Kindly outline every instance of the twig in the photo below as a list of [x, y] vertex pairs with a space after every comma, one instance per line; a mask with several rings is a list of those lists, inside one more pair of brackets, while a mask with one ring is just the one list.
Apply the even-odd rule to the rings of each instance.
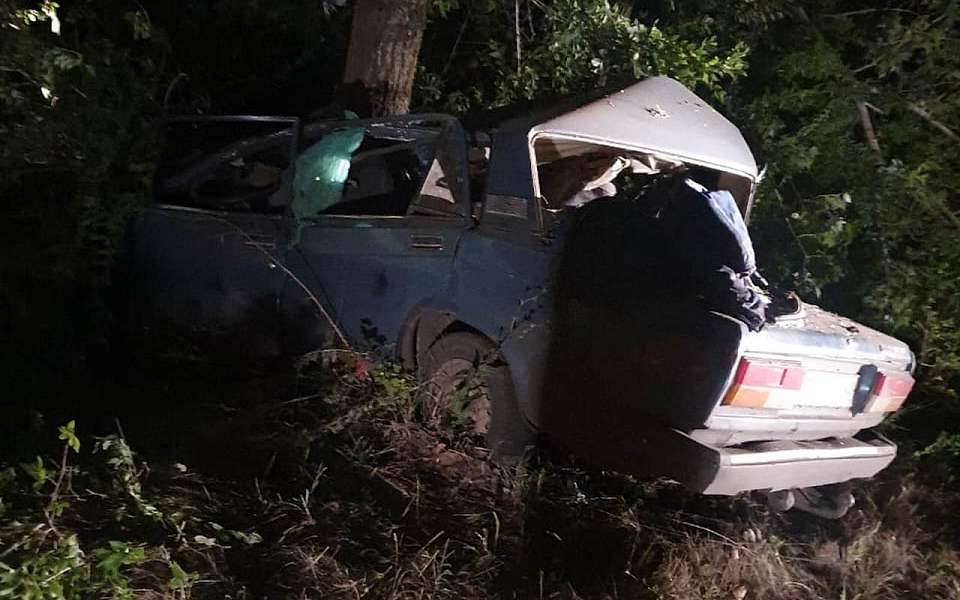
[[38, 523], [31, 531], [20, 540], [9, 547], [2, 552], [0, 552], [0, 559], [1, 559], [15, 551], [29, 542], [38, 531], [43, 527], [43, 523]]
[[52, 581], [57, 578], [75, 568], [71, 565], [64, 568], [48, 577], [40, 582], [41, 586], [44, 586]]
[[943, 203], [939, 203], [942, 214], [956, 227], [960, 230], [960, 218], [947, 206]]
[[871, 110], [881, 115], [886, 115], [886, 112], [883, 110], [868, 102], [863, 102], [864, 106], [865, 106]]
[[29, 74], [25, 71], [21, 69], [8, 67], [6, 66], [0, 65], [0, 72], [16, 73], [20, 75], [33, 84], [39, 87], [43, 85], [35, 79]]
[[539, 8], [543, 8], [541, 4], [535, 0], [527, 0], [527, 17], [529, 33], [529, 37], [532, 39], [536, 37], [536, 31], [533, 18], [533, 12], [531, 7], [531, 3], [536, 4]]
[[459, 47], [466, 29], [469, 22], [473, 6], [471, 2], [464, 16], [464, 20], [460, 28], [454, 43], [450, 51], [450, 54], [441, 73], [442, 76], [446, 76], [448, 71], [451, 66]]
[[932, 20], [930, 24], [935, 25], [941, 21], [946, 18], [951, 14], [955, 4], [956, 4], [956, 0], [952, 0], [944, 9], [941, 15]]
[[856, 16], [878, 12], [889, 12], [904, 13], [913, 15], [917, 15], [918, 13], [912, 10], [899, 8], [869, 8], [867, 9], [863, 9], [839, 13], [824, 14], [823, 17], [828, 18], [842, 18], [852, 16]]
[[705, 532], [711, 534], [732, 545], [737, 548], [743, 549], [753, 553], [752, 549], [739, 542], [712, 529], [693, 523], [679, 519], [673, 518], [672, 520], [680, 524], [688, 526]]
[[877, 59], [872, 61], [854, 69], [852, 71], [853, 74], [858, 74], [871, 68], [876, 67], [878, 63]]
[[908, 109], [912, 112], [926, 121], [935, 128], [954, 141], [960, 141], [960, 135], [959, 135], [943, 123], [935, 119], [922, 107], [915, 103], [908, 103]]
[[65, 441], [58, 476], [54, 488], [50, 494], [47, 506], [44, 512], [50, 528], [56, 535], [60, 535], [53, 521], [53, 518], [50, 512], [59, 498], [60, 489], [62, 485], [67, 469], [67, 463], [70, 447], [69, 443]]
[[866, 103], [862, 101], [857, 102], [857, 107], [868, 145], [875, 153], [879, 154], [881, 150]]
[[792, 585], [806, 590], [812, 594], [814, 593], [814, 590], [809, 586], [800, 582], [796, 581], [786, 581], [784, 585]]
[[[784, 220], [790, 233], [794, 239], [802, 255], [801, 269], [804, 279], [807, 275], [807, 266], [809, 262], [809, 255], [799, 236], [791, 223], [791, 217], [788, 215], [784, 215]], [[775, 193], [780, 201], [780, 205], [783, 206], [783, 199], [779, 189], [775, 189]]]
[[519, 75], [521, 71], [522, 57], [521, 40], [520, 27], [520, 17], [519, 0], [514, 0], [514, 25], [516, 49], [517, 75]]
[[432, 538], [423, 545], [418, 552], [422, 552], [426, 550], [429, 546], [439, 539], [440, 537], [444, 535], [445, 531], [441, 530], [435, 534]]
[[277, 404], [277, 406], [283, 406], [313, 400], [321, 396], [321, 394], [311, 394], [309, 395], [303, 396], [284, 401]]
[[189, 80], [189, 76], [185, 73], [181, 71], [173, 79], [168, 86], [166, 91], [164, 95], [162, 106], [165, 112], [167, 109], [169, 99], [176, 85], [180, 80], [185, 78]]

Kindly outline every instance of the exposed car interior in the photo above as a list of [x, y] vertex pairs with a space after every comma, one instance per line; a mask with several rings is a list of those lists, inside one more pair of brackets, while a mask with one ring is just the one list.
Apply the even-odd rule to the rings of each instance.
[[[454, 158], [445, 156], [440, 129], [375, 125], [351, 129], [360, 132], [357, 148], [340, 149], [340, 157], [321, 156], [327, 148], [320, 148], [328, 138], [351, 128], [326, 130], [310, 139], [301, 140], [295, 170], [291, 168], [289, 136], [277, 131], [262, 135], [264, 127], [242, 129], [234, 123], [191, 123], [179, 127], [171, 137], [177, 141], [168, 145], [168, 153], [157, 173], [157, 196], [160, 203], [221, 211], [280, 215], [289, 211], [291, 198], [325, 192], [326, 197], [312, 203], [310, 216], [396, 216], [419, 215], [440, 216], [463, 213], [457, 202], [450, 173]], [[303, 160], [312, 150], [315, 156], [313, 162]], [[220, 129], [219, 135], [211, 135], [211, 129]], [[252, 132], [261, 135], [243, 139]]]
[[541, 137], [534, 142], [534, 150], [537, 166], [537, 192], [547, 213], [557, 213], [569, 207], [580, 207], [596, 199], [612, 197], [638, 199], [660, 176], [682, 172], [710, 189], [725, 189], [733, 195], [741, 209], [745, 213], [751, 188], [749, 180], [705, 168], [689, 168], [682, 163], [662, 157], [579, 141]]
[[270, 214], [282, 212], [282, 207], [273, 206], [269, 198], [283, 186], [283, 174], [290, 166], [291, 144], [291, 122], [184, 119], [170, 121], [166, 126], [164, 152], [155, 176], [155, 194], [158, 202], [177, 206], [234, 212], [256, 212]]
[[342, 215], [401, 216], [405, 215], [413, 198], [424, 180], [429, 164], [424, 156], [430, 150], [422, 147], [424, 142], [390, 140], [366, 136], [360, 148], [350, 159], [349, 169], [340, 201], [323, 210], [319, 214]]

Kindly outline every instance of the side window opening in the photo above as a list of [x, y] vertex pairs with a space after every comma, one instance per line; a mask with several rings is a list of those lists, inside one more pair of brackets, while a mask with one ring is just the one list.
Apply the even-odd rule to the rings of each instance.
[[349, 170], [341, 198], [320, 214], [370, 216], [404, 216], [426, 175], [428, 166], [416, 142], [388, 140], [367, 137], [350, 161]]
[[352, 155], [363, 144], [364, 130], [361, 126], [332, 132], [310, 146], [298, 156], [294, 173], [291, 210], [297, 219], [307, 218], [321, 214], [331, 206], [340, 201], [351, 169]]
[[458, 125], [448, 125], [437, 136], [424, 180], [414, 201], [409, 206], [407, 214], [439, 217], [462, 218], [468, 216], [466, 192], [473, 189], [467, 152], [466, 141], [463, 131]]
[[155, 175], [154, 194], [158, 202], [176, 206], [241, 213], [281, 214], [285, 204], [279, 199], [286, 196], [292, 147], [294, 120], [276, 121], [228, 117], [204, 119], [173, 119], [166, 125], [164, 151]]
[[325, 135], [321, 140], [311, 143], [297, 160], [297, 182], [294, 186], [293, 212], [299, 219], [323, 215], [356, 216], [405, 216], [409, 215], [454, 216], [463, 212], [458, 198], [457, 159], [448, 146], [443, 131], [433, 128], [401, 127], [386, 125], [371, 125], [364, 128], [342, 129]]
[[439, 158], [434, 158], [431, 162], [419, 194], [418, 202], [412, 203], [408, 209], [408, 214], [412, 215], [417, 214], [423, 215], [442, 216], [449, 215], [456, 212], [457, 202], [451, 183], [442, 162]]

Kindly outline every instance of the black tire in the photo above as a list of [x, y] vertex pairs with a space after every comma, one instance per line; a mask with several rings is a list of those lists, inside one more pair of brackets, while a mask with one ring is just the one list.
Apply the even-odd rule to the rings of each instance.
[[443, 336], [422, 354], [419, 361], [420, 390], [418, 395], [423, 416], [429, 425], [440, 425], [453, 411], [453, 403], [458, 400], [462, 405], [457, 412], [468, 417], [467, 427], [474, 434], [483, 437], [494, 461], [503, 464], [515, 464], [534, 446], [535, 434], [520, 411], [516, 398], [509, 368], [498, 355], [496, 347], [483, 337], [469, 332], [455, 332]]

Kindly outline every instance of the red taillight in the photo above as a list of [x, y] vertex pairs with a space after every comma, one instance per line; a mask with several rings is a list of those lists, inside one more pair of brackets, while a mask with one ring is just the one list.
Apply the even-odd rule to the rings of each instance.
[[737, 371], [731, 386], [722, 403], [726, 405], [757, 408], [764, 406], [772, 391], [779, 390], [801, 390], [806, 370], [798, 367], [787, 367], [756, 363], [748, 359], [741, 359]]
[[736, 384], [770, 388], [799, 390], [802, 386], [805, 372], [801, 368], [764, 365], [754, 363], [747, 359], [743, 359], [740, 364], [734, 382]]
[[912, 389], [915, 380], [908, 375], [900, 376], [894, 376], [883, 373], [878, 373], [871, 392], [871, 400], [867, 410], [874, 411], [890, 412], [898, 410]]

